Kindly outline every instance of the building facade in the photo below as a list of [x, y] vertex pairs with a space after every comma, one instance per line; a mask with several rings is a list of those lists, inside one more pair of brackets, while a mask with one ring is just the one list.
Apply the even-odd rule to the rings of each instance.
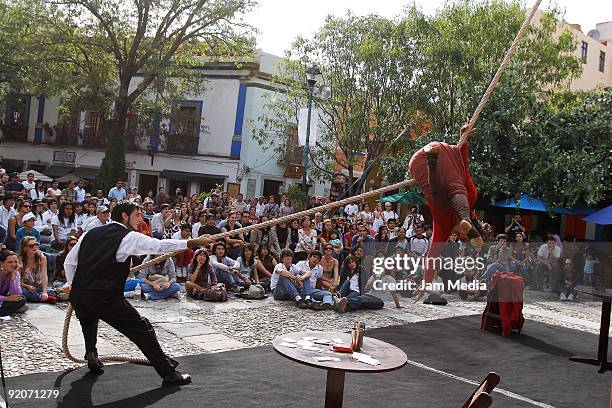
[[[161, 123], [159, 131], [152, 135], [139, 131], [127, 131], [126, 180], [129, 186], [138, 186], [142, 194], [163, 187], [172, 194], [179, 188], [185, 194], [197, 194], [210, 191], [216, 184], [233, 194], [242, 193], [248, 197], [281, 193], [289, 184], [301, 183], [301, 172], [287, 172], [287, 162], [264, 148], [251, 137], [258, 118], [265, 113], [265, 92], [275, 92], [268, 82], [279, 58], [261, 51], [254, 60], [241, 63], [206, 63], [200, 69], [202, 77], [206, 82], [206, 90], [203, 94], [186, 96], [172, 107], [171, 119], [166, 123]], [[13, 170], [35, 169], [52, 177], [59, 178], [69, 174], [91, 180], [95, 177], [104, 156], [105, 146], [100, 115], [96, 112], [73, 112], [66, 123], [58, 123], [60, 102], [58, 98], [30, 95], [17, 95], [7, 102], [6, 115], [3, 121], [0, 149], [0, 161], [4, 167]], [[330, 190], [325, 185], [312, 183], [309, 193], [321, 196]], [[137, 87], [138, 77], [132, 85]], [[293, 166], [300, 168], [301, 161]]]

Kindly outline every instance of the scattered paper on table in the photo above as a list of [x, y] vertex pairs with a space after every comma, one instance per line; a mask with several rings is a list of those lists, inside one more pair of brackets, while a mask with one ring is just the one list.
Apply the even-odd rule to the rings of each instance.
[[322, 352], [323, 350], [319, 348], [315, 347], [314, 347], [307, 346], [302, 348], [305, 350], [314, 351], [318, 352]]
[[313, 359], [319, 362], [329, 361], [333, 361], [338, 362], [342, 360], [340, 358], [324, 356], [320, 356], [322, 357], [313, 357]]
[[294, 339], [288, 338], [282, 338], [283, 341], [289, 343], [298, 343], [298, 341]]
[[313, 347], [314, 345], [315, 344], [311, 342], [306, 340], [300, 340], [297, 344], [303, 347]]
[[327, 339], [318, 339], [314, 341], [315, 344], [330, 345], [334, 343], [331, 340]]
[[353, 352], [352, 357], [360, 362], [362, 362], [371, 365], [377, 365], [381, 364], [381, 362], [373, 358], [369, 355], [361, 353], [355, 352]]
[[297, 348], [297, 344], [295, 343], [284, 342], [279, 345], [287, 347], [292, 348]]
[[303, 339], [301, 340], [312, 341], [317, 339], [317, 337], [315, 337], [305, 336], [301, 338]]

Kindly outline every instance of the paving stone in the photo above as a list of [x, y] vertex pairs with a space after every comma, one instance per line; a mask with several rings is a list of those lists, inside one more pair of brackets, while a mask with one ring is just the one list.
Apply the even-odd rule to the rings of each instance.
[[159, 325], [159, 326], [168, 331], [180, 337], [186, 337], [211, 334], [215, 332], [211, 326], [207, 326], [201, 323], [196, 322], [194, 323], [163, 323]]

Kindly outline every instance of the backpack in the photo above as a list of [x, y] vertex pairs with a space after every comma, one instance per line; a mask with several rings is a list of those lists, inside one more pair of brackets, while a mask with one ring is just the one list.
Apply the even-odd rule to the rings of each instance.
[[228, 299], [227, 292], [224, 284], [219, 283], [212, 286], [208, 289], [202, 290], [195, 290], [192, 295], [194, 299], [202, 300], [212, 302], [223, 302]]

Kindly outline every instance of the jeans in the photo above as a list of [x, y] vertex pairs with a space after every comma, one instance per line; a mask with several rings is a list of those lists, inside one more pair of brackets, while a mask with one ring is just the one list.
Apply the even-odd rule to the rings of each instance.
[[137, 285], [140, 284], [142, 289], [143, 281], [139, 279], [132, 279], [127, 281], [126, 282], [124, 286], [124, 292], [129, 292], [134, 291]]
[[219, 270], [216, 270], [216, 274], [218, 282], [220, 283], [224, 283], [226, 287], [228, 290], [232, 287], [240, 284], [241, 282], [239, 278], [231, 272]]
[[150, 300], [158, 300], [165, 299], [171, 297], [176, 293], [180, 291], [180, 285], [174, 282], [171, 286], [158, 292], [151, 286], [147, 284], [141, 284], [142, 292], [150, 295]]
[[530, 266], [531, 266], [529, 262], [528, 261], [524, 261], [523, 265], [521, 267], [517, 262], [510, 260], [509, 261], [509, 269], [510, 271], [523, 277], [527, 281], [529, 276]]
[[[26, 289], [22, 287], [22, 294], [25, 298], [27, 302], [41, 302], [40, 297], [42, 293], [42, 285], [40, 284], [36, 284], [32, 285], [37, 289], [33, 292], [31, 292]], [[52, 288], [48, 288], [46, 293], [50, 296], [53, 296], [55, 292]]]
[[320, 301], [324, 304], [332, 304], [333, 306], [333, 299], [332, 294], [328, 291], [326, 291], [315, 288], [316, 289], [311, 289], [310, 293], [306, 294], [311, 296], [313, 300]]
[[273, 291], [273, 298], [276, 300], [294, 300], [298, 296], [302, 297], [310, 294], [312, 290], [310, 284], [310, 280], [306, 278], [303, 282], [303, 288], [298, 288], [296, 284], [288, 278], [283, 276], [280, 276], [276, 286]]
[[347, 298], [347, 311], [354, 311], [362, 309], [376, 310], [384, 307], [384, 302], [379, 298], [375, 296], [368, 294], [364, 294], [362, 295], [355, 291], [350, 290], [350, 281], [348, 278], [340, 287], [339, 292], [342, 296]]
[[593, 284], [593, 273], [584, 273], [584, 278], [583, 280], [585, 284]]

